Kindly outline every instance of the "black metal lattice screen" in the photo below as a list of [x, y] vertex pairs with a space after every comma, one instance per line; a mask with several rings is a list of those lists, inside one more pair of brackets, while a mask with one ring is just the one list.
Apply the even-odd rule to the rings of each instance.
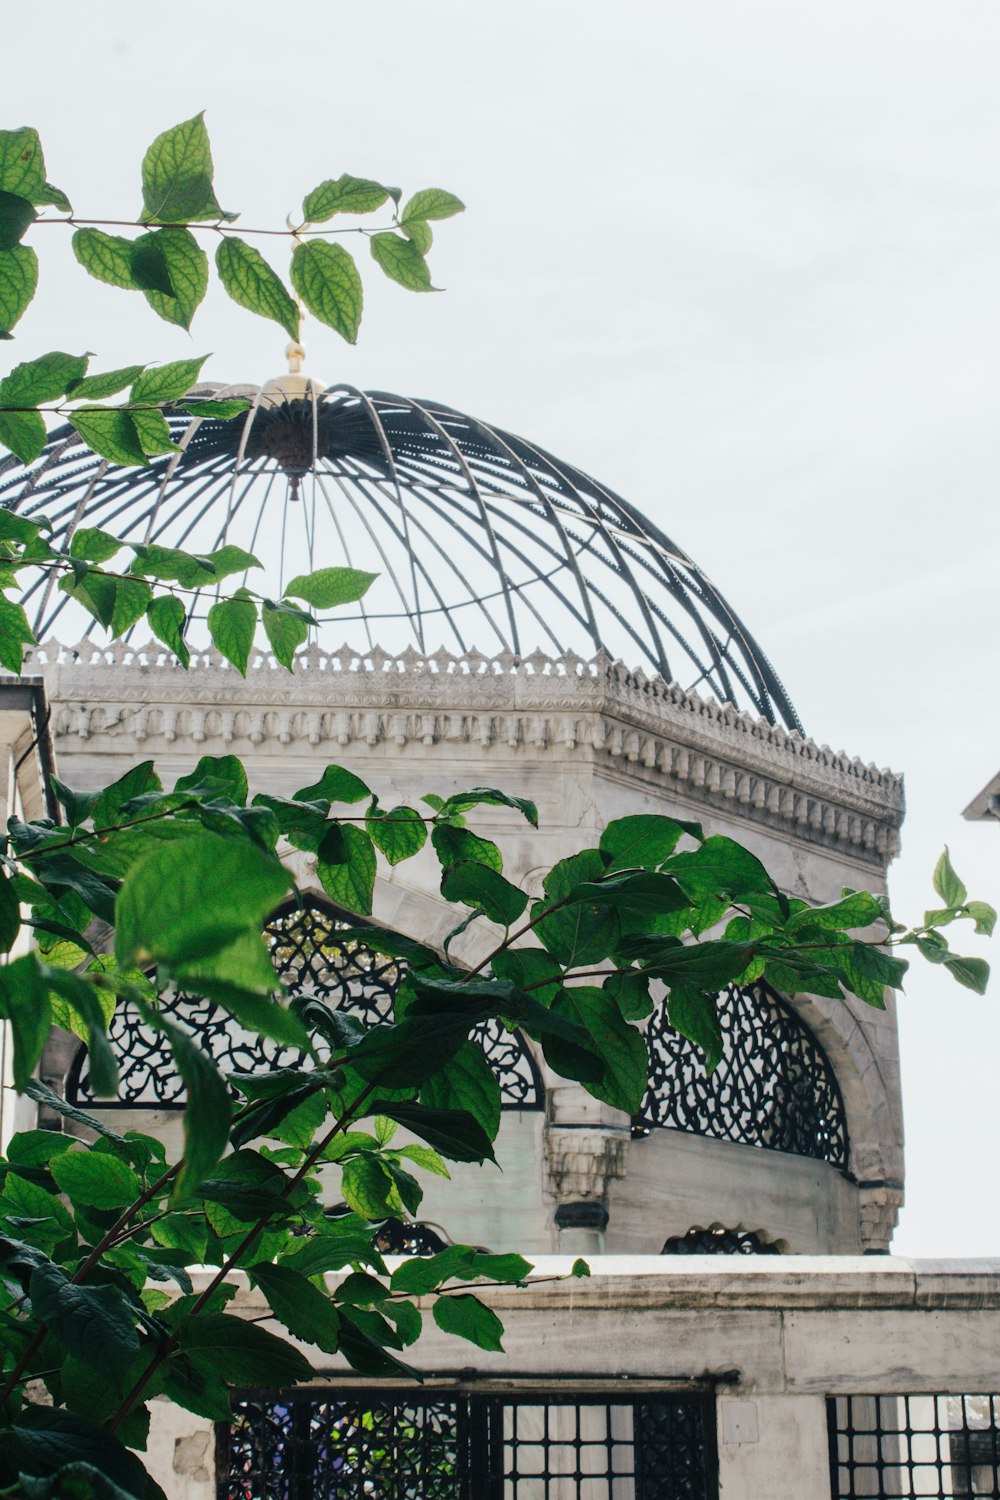
[[716, 1225], [705, 1228], [694, 1227], [682, 1235], [672, 1236], [667, 1239], [660, 1253], [664, 1255], [738, 1254], [749, 1255], [777, 1255], [782, 1253], [779, 1247], [764, 1237], [761, 1232], [736, 1229]]
[[[388, 1018], [406, 966], [360, 941], [341, 939], [337, 934], [346, 925], [327, 904], [308, 897], [303, 907], [280, 911], [264, 927], [277, 973], [292, 994], [312, 994], [372, 1025]], [[184, 1104], [184, 1085], [163, 1035], [144, 1022], [133, 1006], [120, 1005], [109, 1025], [109, 1038], [120, 1067], [119, 1098], [104, 1108], [181, 1109]], [[248, 1074], [300, 1063], [301, 1053], [242, 1028], [224, 1007], [204, 998], [177, 993], [161, 997], [161, 1012], [185, 1025], [223, 1073]], [[518, 1036], [491, 1019], [473, 1031], [499, 1081], [504, 1109], [541, 1109], [544, 1092], [535, 1064]], [[68, 1075], [65, 1092], [71, 1103], [92, 1105], [95, 1101], [90, 1082], [85, 1046], [80, 1048]]]
[[650, 1055], [649, 1083], [641, 1108], [633, 1123], [633, 1135], [645, 1136], [655, 1127], [664, 1127], [819, 1159], [845, 1169], [848, 1157], [846, 1114], [834, 1072], [821, 1046], [798, 1015], [764, 983], [739, 989], [731, 985], [720, 998], [719, 1013], [724, 1053], [715, 1071], [706, 1075], [702, 1051], [672, 1028], [663, 1009], [654, 1016], [647, 1033]]
[[437, 1399], [431, 1395], [369, 1390], [355, 1393], [307, 1391], [241, 1397], [234, 1401], [235, 1423], [219, 1429], [218, 1500], [717, 1500], [713, 1402], [708, 1394], [656, 1395], [621, 1402], [600, 1397], [447, 1395]]
[[906, 1500], [965, 1500], [969, 1497], [989, 1497], [1000, 1500], [1000, 1395], [913, 1395], [836, 1397], [827, 1401], [833, 1500], [881, 1500], [885, 1497], [901, 1497]]

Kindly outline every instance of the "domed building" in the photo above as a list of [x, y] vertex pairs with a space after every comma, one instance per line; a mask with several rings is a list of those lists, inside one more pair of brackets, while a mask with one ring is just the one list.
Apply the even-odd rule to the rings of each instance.
[[[290, 796], [333, 761], [351, 766], [388, 806], [486, 783], [535, 800], [541, 828], [527, 832], [507, 809], [479, 808], [474, 827], [501, 844], [508, 878], [530, 885], [559, 858], [596, 843], [610, 819], [647, 811], [695, 819], [750, 846], [788, 894], [826, 903], [847, 887], [883, 891], [903, 815], [902, 779], [809, 740], [776, 671], [736, 611], [666, 532], [610, 490], [532, 443], [437, 403], [314, 383], [293, 374], [262, 388], [202, 387], [196, 395], [247, 397], [250, 411], [232, 419], [169, 416], [180, 451], [125, 470], [92, 455], [68, 428], [54, 433], [36, 465], [0, 464], [0, 506], [49, 520], [63, 543], [80, 527], [103, 527], [128, 541], [201, 553], [231, 544], [256, 555], [264, 567], [225, 580], [277, 598], [296, 573], [343, 564], [379, 575], [363, 599], [320, 620], [291, 675], [264, 650], [253, 652], [245, 679], [211, 649], [203, 621], [215, 594], [191, 591], [188, 671], [143, 630], [111, 645], [68, 596], [40, 583], [27, 603], [39, 641], [24, 668], [45, 678], [59, 775], [73, 787], [102, 786], [139, 761], [153, 758], [165, 781], [191, 769], [201, 755], [238, 754], [254, 789]], [[651, 1077], [640, 1113], [631, 1120], [549, 1073], [530, 1040], [486, 1027], [482, 1039], [501, 1084], [504, 1112], [496, 1169], [458, 1166], [442, 1191], [429, 1179], [419, 1224], [387, 1226], [386, 1249], [437, 1248], [449, 1238], [537, 1256], [562, 1251], [623, 1257], [700, 1254], [845, 1255], [887, 1252], [904, 1184], [896, 1013], [807, 995], [785, 996], [759, 984], [725, 997], [723, 1062], [707, 1077], [698, 1053], [656, 1014], [649, 1022]], [[322, 893], [310, 855], [290, 856], [307, 909], [277, 911], [268, 926], [277, 966], [292, 990], [312, 990], [370, 1017], [386, 1013], [401, 970], [375, 949], [338, 940], [343, 916]], [[125, 1010], [112, 1023], [122, 1071], [121, 1124], [175, 1135], [183, 1090], [156, 1038]], [[441, 942], [454, 923], [428, 850], [376, 878], [373, 921], [428, 942]], [[281, 1049], [246, 1037], [219, 1008], [171, 1000], [216, 1058], [235, 1071], [275, 1064]], [[66, 1038], [43, 1059], [46, 1080], [92, 1109], [85, 1054]], [[451, 954], [474, 964], [488, 951], [474, 924]], [[585, 1491], [595, 1498], [710, 1492], [642, 1487]], [[584, 1489], [520, 1487], [503, 1494], [577, 1497]], [[640, 1375], [620, 1350], [617, 1375]]]

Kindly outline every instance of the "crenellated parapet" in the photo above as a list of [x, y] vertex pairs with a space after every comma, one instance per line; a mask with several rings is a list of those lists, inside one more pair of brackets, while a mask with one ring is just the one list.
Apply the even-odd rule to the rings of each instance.
[[42, 671], [53, 703], [55, 736], [95, 751], [133, 744], [138, 754], [188, 745], [195, 754], [283, 747], [361, 753], [383, 746], [405, 753], [410, 747], [470, 749], [534, 759], [583, 753], [620, 766], [630, 777], [806, 841], [841, 851], [883, 870], [897, 851], [904, 807], [903, 778], [782, 728], [623, 665], [602, 653], [593, 657], [433, 652], [306, 648], [291, 676], [266, 652], [253, 653], [245, 678], [212, 651], [194, 651], [187, 671], [161, 646], [83, 643], [71, 648], [52, 643], [32, 648], [25, 670]]

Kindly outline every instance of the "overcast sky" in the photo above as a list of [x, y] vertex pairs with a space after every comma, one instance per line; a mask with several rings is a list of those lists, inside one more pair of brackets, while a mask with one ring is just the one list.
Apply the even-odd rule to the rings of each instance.
[[[1000, 15], [996, 4], [902, 0], [772, 3], [533, 2], [349, 5], [321, 0], [166, 10], [113, 0], [86, 7], [57, 0], [19, 15], [5, 67], [3, 124], [39, 127], [51, 176], [85, 212], [110, 217], [136, 212], [141, 152], [158, 131], [206, 108], [221, 202], [254, 226], [278, 223], [318, 181], [345, 170], [414, 188], [444, 185], [466, 200], [468, 214], [439, 228], [431, 264], [446, 297], [416, 297], [374, 280], [357, 350], [327, 331], [309, 333], [310, 369], [326, 379], [437, 398], [529, 437], [599, 478], [644, 510], [703, 566], [763, 644], [813, 737], [906, 773], [909, 811], [892, 883], [897, 911], [911, 917], [928, 904], [932, 864], [945, 841], [973, 894], [1000, 904], [1000, 826], [962, 823], [960, 810], [1000, 766], [996, 667], [1000, 365]], [[1000, 1254], [1000, 1212], [992, 1191], [1000, 1095], [1000, 987], [986, 1000], [917, 970], [901, 1003], [909, 1197], [894, 1248], [908, 1255]], [[127, 296], [90, 282], [72, 262], [61, 230], [47, 231], [40, 307], [24, 318], [14, 352], [23, 359], [53, 346], [96, 351], [95, 368], [214, 350], [209, 378], [258, 381], [281, 371], [285, 334], [210, 294], [190, 340]]]

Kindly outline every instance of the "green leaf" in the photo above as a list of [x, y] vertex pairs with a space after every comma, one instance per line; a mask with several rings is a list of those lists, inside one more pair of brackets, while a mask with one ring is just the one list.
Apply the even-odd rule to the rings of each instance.
[[103, 1121], [73, 1106], [38, 1079], [30, 1079], [23, 1091], [26, 1095], [44, 1107], [77, 1124], [82, 1125], [93, 1131], [118, 1144], [124, 1145], [124, 1138]]
[[473, 1272], [477, 1276], [510, 1284], [519, 1284], [524, 1282], [535, 1267], [520, 1255], [515, 1253], [495, 1254], [476, 1251], [473, 1263]]
[[465, 860], [448, 868], [442, 876], [441, 893], [447, 900], [459, 902], [481, 909], [490, 920], [508, 928], [523, 914], [528, 902], [527, 895], [509, 882], [499, 873], [476, 861]]
[[867, 1003], [879, 1008], [884, 1008], [884, 992], [886, 987], [901, 988], [907, 965], [904, 961], [893, 957], [877, 948], [858, 941], [852, 941], [837, 947], [835, 958], [838, 967], [842, 969], [853, 992]]
[[74, 1149], [61, 1155], [50, 1163], [50, 1170], [59, 1188], [76, 1204], [102, 1209], [123, 1208], [138, 1198], [142, 1190], [135, 1172], [123, 1161], [106, 1151], [78, 1150]]
[[183, 1118], [185, 1144], [183, 1168], [175, 1183], [174, 1201], [196, 1188], [217, 1163], [228, 1145], [232, 1116], [231, 1096], [222, 1076], [208, 1057], [179, 1026], [147, 1008], [144, 1019], [166, 1035], [170, 1041], [175, 1065], [185, 1085], [187, 1097]]
[[184, 668], [189, 666], [190, 654], [183, 637], [186, 620], [186, 612], [184, 606], [176, 596], [168, 594], [154, 598], [147, 608], [146, 617], [154, 636], [170, 649]]
[[401, 805], [384, 812], [380, 809], [370, 810], [366, 818], [366, 828], [376, 846], [384, 855], [390, 864], [394, 865], [415, 855], [425, 844], [427, 837], [426, 825], [418, 812], [409, 806]]
[[936, 865], [933, 875], [933, 883], [934, 889], [946, 907], [956, 907], [964, 905], [967, 899], [967, 891], [965, 886], [956, 874], [951, 864], [949, 850], [946, 846]]
[[372, 1155], [363, 1154], [344, 1164], [341, 1181], [341, 1190], [345, 1201], [353, 1211], [370, 1220], [388, 1217], [401, 1211], [403, 1207], [392, 1177], [384, 1164]]
[[[92, 1087], [96, 1098], [115, 1098], [119, 1079], [117, 1063], [107, 1037], [107, 1025], [115, 1007], [114, 996], [106, 991], [99, 991], [94, 984], [75, 972], [47, 966], [43, 974], [52, 992], [50, 999], [53, 1021], [82, 1035], [87, 1044]], [[108, 967], [107, 960], [98, 960], [91, 968], [105, 972]]]
[[118, 552], [123, 545], [122, 540], [97, 527], [81, 527], [74, 531], [71, 539], [69, 551], [71, 556], [99, 564], [106, 562]]
[[483, 1350], [503, 1352], [502, 1338], [503, 1326], [496, 1314], [472, 1294], [446, 1294], [438, 1297], [433, 1306], [434, 1321], [442, 1331], [464, 1338]]
[[571, 907], [582, 902], [596, 907], [607, 906], [633, 915], [662, 914], [687, 909], [691, 903], [672, 877], [656, 871], [629, 871], [600, 881], [586, 881], [573, 888], [567, 898], [567, 906]]
[[291, 1384], [310, 1379], [313, 1373], [310, 1364], [301, 1353], [288, 1343], [254, 1324], [232, 1315], [200, 1313], [197, 1317], [185, 1319], [180, 1325], [180, 1348], [217, 1372], [225, 1381], [238, 1386], [270, 1386]]
[[249, 784], [246, 769], [237, 756], [229, 754], [221, 756], [202, 755], [193, 771], [177, 779], [174, 791], [209, 791], [226, 795], [241, 806], [245, 806], [249, 790]]
[[320, 847], [317, 866], [317, 875], [323, 888], [333, 901], [352, 912], [364, 915], [370, 914], [376, 869], [376, 858], [372, 841], [365, 831], [353, 825], [346, 824], [341, 826], [331, 824], [331, 831], [337, 836], [338, 848], [329, 851], [338, 857], [331, 859], [326, 855], [328, 835]]
[[491, 963], [493, 975], [509, 980], [523, 990], [528, 990], [540, 1001], [547, 1004], [555, 997], [562, 985], [563, 971], [561, 965], [544, 949], [520, 947], [508, 948], [495, 955]]
[[695, 900], [711, 896], [724, 896], [734, 899], [774, 891], [774, 884], [761, 862], [743, 846], [723, 835], [712, 835], [696, 850], [673, 855], [665, 865], [669, 873], [674, 875], [684, 890]]
[[68, 390], [69, 397], [74, 400], [84, 398], [94, 401], [102, 401], [130, 386], [143, 369], [142, 365], [134, 365], [96, 375], [91, 375], [72, 383]]
[[[553, 1003], [552, 1011], [584, 1027], [592, 1040], [599, 1067], [596, 1077], [581, 1077], [579, 1081], [595, 1097], [631, 1115], [638, 1112], [646, 1089], [648, 1070], [648, 1055], [645, 1040], [635, 1028], [624, 1020], [615, 1001], [602, 990], [592, 986], [575, 986], [564, 990]], [[589, 1068], [580, 1069], [575, 1047], [560, 1037], [548, 1035], [542, 1040], [546, 1061], [561, 1075], [573, 1078], [581, 1071], [590, 1072]]]
[[203, 830], [189, 837], [157, 845], [132, 866], [119, 892], [116, 907], [116, 956], [123, 967], [152, 961], [174, 966], [219, 951], [247, 932], [257, 932], [293, 883], [279, 862], [249, 840], [229, 838]]
[[432, 828], [431, 841], [443, 869], [446, 870], [463, 861], [472, 861], [480, 863], [498, 872], [502, 872], [502, 855], [497, 845], [492, 841], [483, 839], [464, 828], [445, 823], [438, 823]]
[[425, 1081], [420, 1090], [420, 1102], [433, 1110], [466, 1113], [476, 1120], [490, 1141], [495, 1140], [500, 1125], [501, 1103], [499, 1084], [479, 1045], [472, 1041], [465, 1041], [448, 1061]]
[[408, 290], [425, 292], [433, 290], [428, 264], [414, 242], [398, 234], [390, 232], [373, 235], [369, 242], [373, 258], [387, 276]]
[[381, 207], [391, 195], [391, 190], [372, 180], [352, 176], [344, 172], [338, 179], [328, 179], [307, 195], [303, 202], [303, 216], [308, 223], [323, 223], [339, 213], [367, 214]]
[[72, 237], [72, 249], [77, 260], [92, 277], [107, 284], [129, 290], [136, 289], [137, 285], [132, 267], [133, 242], [121, 236], [110, 235], [96, 228], [79, 228]]
[[431, 1256], [416, 1257], [405, 1261], [391, 1274], [391, 1292], [423, 1297], [453, 1279], [469, 1280], [476, 1274], [473, 1269], [477, 1256], [474, 1248], [464, 1245], [453, 1245]]
[[147, 458], [163, 454], [180, 452], [180, 445], [174, 441], [163, 413], [158, 410], [132, 410], [129, 414], [141, 447]]
[[334, 329], [350, 344], [356, 344], [363, 310], [363, 287], [354, 259], [342, 246], [317, 239], [296, 244], [292, 257], [290, 272], [293, 286], [309, 311], [322, 322]]
[[43, 418], [38, 412], [32, 411], [21, 412], [0, 410], [0, 444], [10, 450], [25, 466], [33, 463], [43, 451], [47, 440], [47, 434]]
[[209, 272], [207, 255], [189, 230], [180, 228], [166, 228], [156, 232], [158, 246], [166, 264], [174, 295], [170, 297], [158, 291], [144, 291], [145, 298], [152, 310], [164, 320], [188, 330], [195, 312], [203, 299], [208, 286]]
[[303, 1274], [285, 1265], [259, 1264], [252, 1267], [250, 1273], [263, 1292], [273, 1313], [294, 1336], [331, 1354], [336, 1353], [339, 1346], [340, 1319], [331, 1299]]
[[411, 219], [401, 223], [400, 228], [403, 234], [414, 243], [421, 255], [427, 255], [433, 245], [433, 232], [430, 226], [425, 220], [417, 219]]
[[372, 796], [370, 787], [352, 772], [343, 767], [328, 764], [319, 780], [311, 785], [296, 792], [293, 800], [308, 802], [312, 801], [339, 802], [353, 804]]
[[600, 851], [590, 849], [558, 862], [543, 880], [545, 895], [531, 907], [531, 917], [536, 921], [535, 936], [560, 963], [566, 966], [589, 965], [604, 959], [614, 951], [620, 932], [620, 923], [614, 910], [597, 902], [568, 905], [543, 916], [545, 909], [568, 900], [581, 884], [597, 879], [602, 875], [605, 867]]
[[677, 986], [671, 989], [668, 1001], [668, 1015], [670, 1024], [676, 1031], [699, 1047], [705, 1056], [706, 1073], [711, 1073], [721, 1060], [723, 1053], [723, 1040], [716, 1001], [703, 992], [689, 987]]
[[0, 876], [0, 952], [7, 954], [16, 940], [20, 927], [20, 903], [13, 884], [6, 871], [1, 871]]
[[245, 677], [250, 653], [253, 647], [257, 621], [257, 605], [252, 599], [235, 597], [215, 603], [208, 611], [207, 620], [209, 633], [213, 643], [223, 657], [234, 665], [241, 675]]
[[0, 252], [0, 338], [9, 338], [11, 330], [18, 321], [34, 297], [38, 276], [38, 264], [36, 252], [28, 246], [19, 245], [10, 250]]
[[195, 416], [225, 420], [230, 420], [249, 411], [250, 404], [247, 400], [240, 398], [217, 400], [197, 398], [193, 400], [179, 403], [179, 409]]
[[118, 1287], [74, 1285], [59, 1266], [38, 1266], [31, 1274], [30, 1293], [34, 1315], [43, 1322], [65, 1351], [95, 1369], [114, 1368], [127, 1363], [138, 1353], [139, 1345], [134, 1316]]
[[876, 898], [865, 892], [850, 892], [837, 902], [825, 906], [809, 907], [795, 913], [786, 923], [786, 930], [790, 936], [804, 926], [817, 927], [826, 930], [848, 930], [866, 927], [882, 919], [882, 910]]
[[990, 973], [990, 966], [985, 960], [978, 958], [967, 958], [954, 955], [944, 960], [944, 965], [960, 984], [980, 995], [986, 994]]
[[174, 294], [167, 261], [159, 241], [159, 231], [152, 231], [138, 237], [131, 245], [131, 267], [135, 289], [161, 294], [172, 299]]
[[123, 466], [148, 464], [148, 460], [131, 414], [121, 409], [95, 406], [77, 409], [69, 415], [68, 420], [87, 446], [102, 457]]
[[34, 637], [22, 606], [0, 594], [0, 662], [9, 672], [20, 673], [23, 659], [23, 644], [34, 644]]
[[274, 604], [269, 600], [264, 600], [261, 609], [261, 617], [267, 639], [278, 662], [289, 670], [293, 669], [294, 657], [299, 647], [307, 638], [310, 626], [310, 617], [297, 608]]
[[12, 405], [33, 406], [58, 399], [86, 373], [89, 355], [75, 356], [59, 351], [52, 351], [34, 360], [18, 364], [0, 383], [0, 403]]
[[41, 144], [37, 131], [29, 126], [17, 129], [0, 131], [0, 189], [25, 197], [32, 202], [36, 202], [36, 195], [45, 190], [45, 169]]
[[70, 1411], [46, 1406], [26, 1405], [12, 1421], [18, 1447], [27, 1457], [28, 1467], [34, 1472], [72, 1475], [87, 1467], [92, 1467], [107, 1481], [118, 1487], [119, 1493], [91, 1486], [88, 1478], [82, 1483], [71, 1477], [64, 1486], [61, 1478], [51, 1492], [54, 1500], [76, 1500], [80, 1497], [99, 1500], [160, 1500], [156, 1490], [135, 1454], [128, 1451], [120, 1440], [105, 1429]]
[[582, 1258], [575, 1259], [571, 1268], [570, 1275], [573, 1278], [585, 1278], [590, 1277], [591, 1271], [588, 1263]]
[[481, 787], [474, 787], [465, 792], [452, 795], [438, 810], [447, 815], [477, 805], [504, 806], [517, 810], [533, 827], [538, 827], [538, 814], [536, 804], [531, 800], [515, 796], [493, 788]]
[[148, 368], [138, 375], [133, 384], [128, 401], [133, 404], [155, 404], [172, 401], [186, 394], [197, 381], [207, 355], [202, 357], [175, 361], [161, 366]]
[[992, 906], [983, 901], [973, 900], [966, 903], [964, 913], [974, 921], [974, 930], [980, 934], [991, 936], [994, 930], [997, 919], [997, 912]]
[[122, 776], [101, 791], [93, 807], [94, 827], [103, 828], [122, 822], [126, 815], [124, 810], [132, 800], [151, 792], [162, 792], [162, 785], [151, 761], [147, 760], [133, 766]]
[[47, 985], [44, 981], [36, 954], [32, 952], [0, 967], [0, 1017], [10, 1024], [13, 1047], [13, 1078], [15, 1089], [20, 1093], [24, 1093], [41, 1056], [51, 1027], [51, 1009]]
[[495, 1159], [490, 1137], [472, 1114], [465, 1109], [433, 1108], [424, 1103], [398, 1102], [378, 1100], [377, 1107], [381, 1113], [421, 1138], [448, 1160], [481, 1162]]
[[37, 217], [36, 211], [30, 202], [19, 195], [0, 189], [0, 251], [7, 251], [17, 246], [24, 234]]
[[325, 609], [356, 601], [364, 596], [378, 575], [346, 567], [330, 567], [294, 577], [285, 588], [285, 594], [302, 599], [316, 608]]
[[220, 208], [214, 193], [212, 157], [203, 112], [160, 134], [149, 147], [142, 163], [143, 219], [148, 222], [171, 224], [235, 218]]
[[446, 219], [464, 211], [465, 204], [453, 194], [442, 189], [432, 188], [419, 191], [413, 195], [402, 208], [400, 216], [402, 223], [412, 219], [423, 220], [441, 220]]
[[120, 578], [115, 581], [114, 605], [110, 627], [110, 633], [114, 639], [123, 636], [145, 615], [152, 598], [152, 592], [148, 584], [137, 578]]
[[640, 814], [623, 817], [608, 824], [601, 835], [599, 846], [603, 853], [610, 856], [610, 869], [658, 866], [672, 854], [680, 838], [687, 832], [701, 841], [704, 837], [700, 825], [653, 814]]
[[52, 205], [65, 214], [72, 215], [72, 205], [66, 194], [49, 182], [45, 182], [33, 197], [33, 202], [38, 206]]
[[278, 276], [257, 250], [238, 237], [227, 237], [219, 245], [216, 252], [216, 268], [225, 290], [236, 303], [252, 312], [276, 321], [294, 340], [299, 338], [299, 310]]

